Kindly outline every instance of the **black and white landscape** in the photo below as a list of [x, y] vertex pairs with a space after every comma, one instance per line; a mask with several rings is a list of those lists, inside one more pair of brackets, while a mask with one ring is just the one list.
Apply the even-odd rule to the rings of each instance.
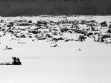
[[0, 17], [0, 63], [3, 63], [12, 62], [12, 57], [19, 57], [22, 63], [22, 65], [0, 65], [0, 82], [3, 83], [57, 83], [110, 83], [111, 81], [110, 77], [111, 75], [111, 57], [110, 53], [111, 49], [111, 16], [39, 16], [25, 17], [20, 16], [22, 17]]

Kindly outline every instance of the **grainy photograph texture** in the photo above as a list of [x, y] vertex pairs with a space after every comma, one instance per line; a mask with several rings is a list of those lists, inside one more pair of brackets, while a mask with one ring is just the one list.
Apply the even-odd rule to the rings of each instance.
[[111, 81], [111, 64], [110, 66], [111, 60], [111, 4], [111, 0], [0, 0], [0, 83], [110, 83]]

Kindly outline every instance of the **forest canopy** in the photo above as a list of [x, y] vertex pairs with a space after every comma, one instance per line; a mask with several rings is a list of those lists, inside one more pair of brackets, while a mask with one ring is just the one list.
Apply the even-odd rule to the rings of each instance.
[[100, 1], [98, 0], [0, 0], [1, 1]]

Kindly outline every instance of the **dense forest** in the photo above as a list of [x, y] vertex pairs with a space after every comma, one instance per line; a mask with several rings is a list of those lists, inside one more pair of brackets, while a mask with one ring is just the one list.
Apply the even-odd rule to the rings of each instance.
[[0, 0], [1, 1], [96, 1], [94, 0]]
[[111, 1], [109, 0], [0, 0], [1, 1]]
[[12, 1], [8, 0], [10, 1], [1, 1], [0, 4], [0, 16], [30, 16], [45, 15], [110, 15], [111, 13], [111, 2], [109, 1], [85, 1], [87, 0], [83, 1], [51, 1], [53, 0], [49, 1], [45, 1], [41, 0], [42, 1], [36, 0], [37, 1], [30, 0], [32, 1], [21, 1], [23, 0], [19, 1], [18, 0], [16, 1]]

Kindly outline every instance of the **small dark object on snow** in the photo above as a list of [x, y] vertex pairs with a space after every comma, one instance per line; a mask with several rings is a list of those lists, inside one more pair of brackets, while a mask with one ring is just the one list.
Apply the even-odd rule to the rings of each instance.
[[0, 63], [0, 65], [21, 65], [20, 59], [17, 57], [12, 57], [13, 61], [14, 62], [6, 62]]
[[12, 50], [12, 48], [7, 46], [6, 47], [4, 50]]
[[12, 57], [13, 61], [12, 64], [15, 65], [21, 65], [21, 62], [19, 58], [17, 57]]

